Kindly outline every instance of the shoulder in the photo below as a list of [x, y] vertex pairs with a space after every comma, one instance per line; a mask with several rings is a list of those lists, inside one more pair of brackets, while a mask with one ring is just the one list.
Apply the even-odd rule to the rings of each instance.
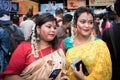
[[1, 36], [6, 36], [8, 33], [4, 28], [0, 27], [0, 36], [3, 35]]
[[20, 46], [26, 47], [27, 49], [27, 47], [31, 47], [31, 42], [26, 41], [22, 41], [19, 45]]
[[71, 37], [68, 37], [64, 39], [64, 43], [67, 44], [71, 43]]
[[1, 32], [5, 31], [1, 26], [0, 28], [0, 32]]
[[101, 39], [99, 39], [95, 41], [94, 44], [95, 45], [100, 47], [98, 48], [103, 48], [107, 47], [107, 46], [106, 42]]
[[71, 39], [71, 37], [68, 37], [63, 40], [70, 41]]
[[17, 50], [17, 51], [21, 51], [22, 49], [23, 52], [28, 54], [29, 53], [30, 53], [32, 48], [31, 47], [31, 42], [23, 41], [18, 45]]

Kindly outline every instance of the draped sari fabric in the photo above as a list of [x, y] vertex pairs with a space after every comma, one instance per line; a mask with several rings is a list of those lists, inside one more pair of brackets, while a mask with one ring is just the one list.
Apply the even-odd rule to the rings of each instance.
[[64, 41], [65, 47], [68, 49], [66, 53], [66, 64], [68, 72], [68, 74], [67, 72], [69, 78], [71, 79], [69, 80], [77, 80], [74, 75], [71, 66], [70, 68], [71, 63], [77, 59], [81, 59], [84, 63], [89, 73], [89, 75], [87, 76], [84, 75], [84, 80], [111, 80], [112, 72], [112, 67], [110, 55], [108, 48], [107, 48], [105, 43], [102, 40], [98, 39], [95, 38], [94, 41], [92, 41], [88, 43], [86, 43], [76, 47], [73, 46], [71, 42], [70, 44], [70, 36], [68, 39], [67, 37]]
[[39, 80], [41, 78], [46, 78], [47, 79], [52, 71], [55, 69], [62, 69], [62, 70], [58, 76], [57, 76], [56, 80], [60, 80], [62, 76], [62, 75], [60, 74], [65, 72], [65, 57], [63, 52], [62, 49], [59, 49], [45, 56], [44, 57], [37, 60], [32, 63], [25, 68], [20, 75], [23, 79], [28, 80]]
[[37, 58], [35, 58], [33, 53], [30, 51], [32, 50], [31, 47], [31, 43], [29, 42], [24, 42], [20, 44], [13, 54], [10, 61], [9, 65], [8, 65], [6, 70], [3, 72], [2, 76], [13, 74], [11, 75], [18, 75], [25, 80], [33, 80], [48, 79], [48, 78], [52, 72], [53, 70], [57, 69], [61, 69], [60, 73], [59, 74], [55, 80], [61, 80], [61, 78], [68, 77], [64, 74], [66, 74], [66, 62], [65, 55], [62, 49], [60, 48], [54, 48], [50, 46], [46, 47], [47, 48], [42, 49], [37, 53], [39, 53], [39, 57]]

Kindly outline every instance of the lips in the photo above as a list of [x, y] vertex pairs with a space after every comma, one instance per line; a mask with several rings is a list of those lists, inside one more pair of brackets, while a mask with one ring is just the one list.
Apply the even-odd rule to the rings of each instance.
[[88, 29], [84, 29], [84, 32], [88, 32], [90, 30]]
[[56, 35], [54, 34], [48, 34], [52, 37], [54, 37]]

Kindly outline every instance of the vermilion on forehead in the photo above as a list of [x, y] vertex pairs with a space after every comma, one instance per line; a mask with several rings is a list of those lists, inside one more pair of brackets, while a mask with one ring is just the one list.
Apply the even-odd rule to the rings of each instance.
[[86, 12], [82, 13], [79, 17], [79, 20], [84, 20], [82, 19], [89, 20], [93, 20], [93, 18], [92, 14], [88, 12]]
[[90, 14], [89, 12], [85, 12], [88, 17]]

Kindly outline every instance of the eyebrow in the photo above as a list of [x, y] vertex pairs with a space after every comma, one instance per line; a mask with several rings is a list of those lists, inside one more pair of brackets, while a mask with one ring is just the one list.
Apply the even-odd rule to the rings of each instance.
[[[86, 20], [86, 19], [80, 19], [80, 22], [81, 20]], [[93, 19], [89, 20], [89, 21], [93, 21]], [[87, 19], [88, 20], [88, 19]]]

